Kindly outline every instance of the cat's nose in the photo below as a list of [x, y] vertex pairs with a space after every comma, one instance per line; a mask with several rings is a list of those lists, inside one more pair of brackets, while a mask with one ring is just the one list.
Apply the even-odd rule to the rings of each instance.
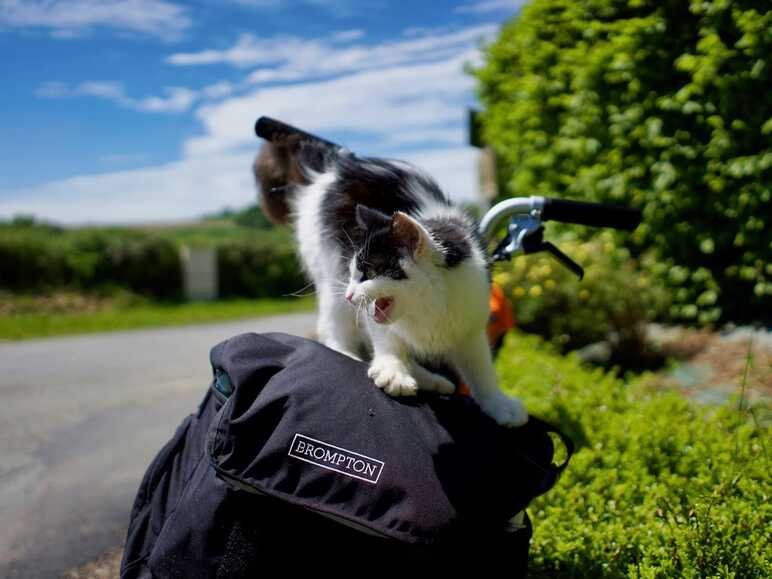
[[345, 295], [345, 299], [350, 302], [352, 301], [353, 297], [353, 292], [349, 291], [347, 291]]

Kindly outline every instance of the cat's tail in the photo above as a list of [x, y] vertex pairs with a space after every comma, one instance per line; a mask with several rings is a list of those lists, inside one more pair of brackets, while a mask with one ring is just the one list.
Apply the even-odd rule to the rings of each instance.
[[292, 199], [299, 188], [310, 183], [316, 174], [325, 172], [342, 150], [323, 143], [307, 140], [298, 135], [288, 135], [264, 143], [253, 165], [253, 172], [260, 191], [259, 196], [261, 209], [270, 220], [277, 224], [289, 223]]

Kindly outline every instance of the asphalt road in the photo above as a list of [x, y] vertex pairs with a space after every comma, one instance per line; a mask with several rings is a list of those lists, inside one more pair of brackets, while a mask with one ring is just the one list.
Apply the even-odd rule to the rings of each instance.
[[314, 322], [311, 314], [294, 314], [233, 323], [91, 335], [0, 344], [0, 578], [56, 578], [68, 569], [86, 562], [122, 543], [133, 498], [146, 466], [184, 417], [194, 410], [208, 386], [211, 375], [208, 354], [211, 347], [223, 339], [244, 332], [280, 331], [308, 336]]

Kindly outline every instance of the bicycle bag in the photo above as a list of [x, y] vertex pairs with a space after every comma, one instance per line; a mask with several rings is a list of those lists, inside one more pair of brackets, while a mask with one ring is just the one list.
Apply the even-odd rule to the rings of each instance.
[[[503, 429], [481, 412], [471, 397], [428, 393], [412, 398], [390, 398], [367, 378], [367, 366], [310, 340], [282, 334], [245, 334], [220, 343], [211, 352], [214, 379], [197, 412], [186, 419], [148, 468], [133, 506], [121, 571], [122, 579], [157, 577], [257, 577], [271, 563], [287, 570], [327, 571], [346, 576], [393, 570], [449, 570], [494, 568], [502, 564], [516, 577], [525, 573], [531, 528], [524, 514], [511, 521], [535, 497], [551, 489], [564, 465], [553, 465], [552, 427], [534, 417], [520, 429]], [[570, 453], [572, 443], [561, 434]]]

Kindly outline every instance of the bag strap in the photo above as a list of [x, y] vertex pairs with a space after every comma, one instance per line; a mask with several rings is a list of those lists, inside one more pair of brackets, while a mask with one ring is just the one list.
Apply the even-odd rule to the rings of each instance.
[[550, 490], [556, 483], [560, 476], [567, 466], [575, 450], [574, 444], [570, 437], [552, 425], [541, 419], [531, 415], [527, 424], [520, 429], [529, 429], [533, 434], [542, 434], [546, 435], [553, 433], [558, 436], [565, 446], [567, 454], [566, 458], [562, 464], [557, 465], [551, 462], [554, 452], [554, 445], [550, 438], [550, 444], [552, 448], [549, 465], [541, 464], [537, 462], [525, 453], [521, 453], [521, 457], [543, 471], [545, 475], [540, 486], [533, 496], [538, 496]]
[[560, 430], [552, 425], [541, 419], [531, 416], [529, 422], [533, 421], [544, 433], [554, 433], [559, 437], [566, 448], [567, 454], [566, 458], [561, 465], [551, 464], [557, 476], [558, 476], [564, 471], [573, 455], [575, 448], [573, 440]]

